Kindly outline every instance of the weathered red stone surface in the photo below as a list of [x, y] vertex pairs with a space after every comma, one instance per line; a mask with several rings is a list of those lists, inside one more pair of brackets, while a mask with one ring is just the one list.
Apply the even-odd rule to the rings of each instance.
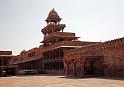
[[[69, 76], [69, 75], [74, 76], [79, 76], [92, 75], [109, 76], [117, 76], [124, 77], [124, 38], [119, 38], [114, 40], [103, 42], [96, 44], [88, 46], [83, 47], [78, 49], [68, 50], [70, 51], [65, 52], [65, 58], [64, 56], [65, 63], [64, 61], [66, 75]], [[91, 67], [91, 71], [90, 69]], [[89, 72], [88, 70], [89, 68]]]
[[11, 60], [16, 56], [12, 55], [12, 51], [0, 51], [0, 76], [4, 76], [13, 75], [18, 75], [18, 67], [13, 65], [11, 65]]
[[15, 58], [12, 60], [12, 64], [14, 65], [18, 65], [19, 71], [30, 70], [36, 70], [37, 72], [41, 72], [42, 68], [42, 46], [40, 47], [31, 49], [27, 51], [23, 50], [20, 54], [21, 55], [19, 55]]
[[0, 51], [0, 55], [12, 55], [12, 51]]

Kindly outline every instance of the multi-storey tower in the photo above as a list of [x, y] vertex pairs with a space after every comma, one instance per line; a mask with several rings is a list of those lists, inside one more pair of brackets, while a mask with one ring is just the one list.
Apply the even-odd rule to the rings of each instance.
[[44, 35], [44, 40], [42, 42], [44, 47], [43, 48], [43, 67], [45, 71], [49, 73], [49, 72], [53, 72], [55, 73], [60, 72], [58, 73], [63, 72], [64, 68], [64, 63], [63, 65], [64, 57], [64, 52], [67, 50], [72, 49], [76, 47], [81, 47], [79, 46], [90, 44], [86, 42], [86, 43], [79, 41], [78, 40], [79, 37], [77, 37], [76, 38], [75, 33], [68, 32], [64, 32], [65, 24], [60, 24], [61, 19], [57, 13], [53, 8], [49, 13], [49, 14], [46, 20], [45, 21], [47, 22], [47, 26], [42, 29], [41, 31]]

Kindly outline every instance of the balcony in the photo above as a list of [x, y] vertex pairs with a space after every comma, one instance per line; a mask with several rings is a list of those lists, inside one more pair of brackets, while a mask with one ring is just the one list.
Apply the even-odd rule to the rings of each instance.
[[65, 24], [54, 24], [56, 25], [52, 24], [50, 24], [48, 25], [41, 30], [41, 32], [45, 34], [45, 33], [49, 33], [47, 32], [52, 29], [56, 31], [56, 30], [59, 31], [65, 28]]
[[43, 52], [44, 52], [55, 49], [59, 47], [70, 47], [79, 46], [83, 46], [91, 44], [91, 42], [87, 42], [75, 41], [63, 41], [53, 44], [49, 45], [51, 46], [44, 47]]
[[69, 36], [73, 36], [74, 38], [75, 34], [75, 33], [62, 32], [55, 32], [53, 33], [52, 33], [44, 37], [44, 40], [50, 39], [51, 37], [56, 36], [66, 36], [64, 37]]

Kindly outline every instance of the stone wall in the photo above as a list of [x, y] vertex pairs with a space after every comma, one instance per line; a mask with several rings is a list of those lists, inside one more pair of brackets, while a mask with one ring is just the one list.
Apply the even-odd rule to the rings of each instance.
[[[75, 68], [75, 64], [76, 62], [80, 62], [81, 65], [79, 66], [82, 68], [79, 68], [83, 70], [82, 71], [81, 73], [85, 72], [84, 71], [84, 69], [82, 69], [83, 65], [81, 64], [84, 64], [85, 61], [88, 56], [103, 56], [104, 74], [106, 76], [124, 76], [124, 38], [121, 38], [117, 39], [109, 41], [99, 43], [92, 45], [86, 46], [81, 48], [70, 50], [65, 52], [65, 58], [64, 56], [65, 64], [65, 70], [66, 74], [69, 73], [67, 69], [68, 69], [68, 65], [73, 62], [74, 66], [74, 67], [71, 68]], [[74, 73], [76, 72], [75, 70]]]

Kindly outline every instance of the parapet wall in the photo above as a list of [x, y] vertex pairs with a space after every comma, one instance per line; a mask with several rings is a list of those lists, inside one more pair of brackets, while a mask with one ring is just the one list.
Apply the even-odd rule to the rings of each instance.
[[12, 51], [0, 51], [0, 55], [12, 55]]

